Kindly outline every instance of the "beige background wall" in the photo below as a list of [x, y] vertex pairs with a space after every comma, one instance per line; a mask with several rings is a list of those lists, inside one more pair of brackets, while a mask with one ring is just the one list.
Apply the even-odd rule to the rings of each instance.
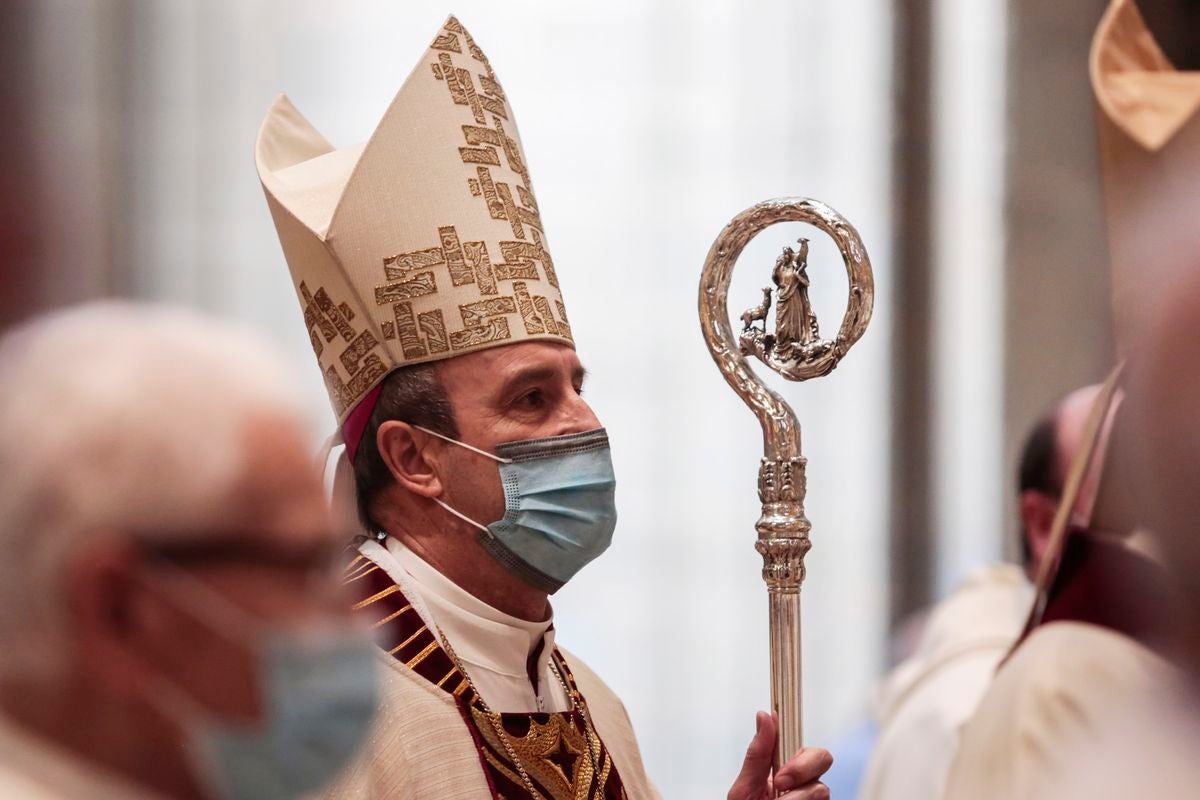
[[1107, 248], [1102, 225], [1092, 98], [1084, 73], [1091, 36], [1106, 4], [1103, 0], [1076, 0], [1070, 3], [1013, 0], [1011, 7], [1009, 126], [1006, 208], [1007, 242], [1006, 263], [1004, 424], [1006, 476], [1012, 485], [1017, 455], [1027, 429], [1054, 399], [1081, 385], [1102, 380], [1114, 361], [1110, 328]]

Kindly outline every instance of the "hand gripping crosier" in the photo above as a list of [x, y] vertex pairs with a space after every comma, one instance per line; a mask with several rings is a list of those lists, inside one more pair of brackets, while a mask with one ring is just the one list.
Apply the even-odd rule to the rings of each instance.
[[[727, 381], [758, 418], [763, 429], [764, 455], [760, 465], [758, 487], [763, 512], [756, 525], [756, 549], [764, 558], [763, 574], [769, 597], [772, 707], [779, 717], [776, 769], [801, 747], [800, 586], [805, 576], [803, 559], [810, 547], [809, 533], [811, 526], [804, 513], [805, 461], [801, 453], [799, 423], [791, 407], [750, 369], [745, 357], [753, 355], [789, 380], [803, 381], [829, 374], [864, 331], [872, 314], [874, 287], [869, 259], [856, 230], [833, 209], [813, 199], [785, 198], [761, 202], [738, 215], [721, 232], [707, 255], [700, 285], [699, 308], [701, 326], [712, 356]], [[787, 246], [777, 260], [772, 275], [774, 289], [763, 289], [763, 303], [741, 315], [744, 330], [735, 338], [728, 315], [727, 298], [733, 267], [744, 248], [757, 233], [774, 224], [791, 221], [806, 222], [831, 236], [842, 255], [849, 280], [849, 299], [840, 329], [832, 340], [822, 340], [808, 294], [808, 239], [800, 239], [798, 250]], [[768, 333], [767, 319], [775, 293], [775, 333]]]

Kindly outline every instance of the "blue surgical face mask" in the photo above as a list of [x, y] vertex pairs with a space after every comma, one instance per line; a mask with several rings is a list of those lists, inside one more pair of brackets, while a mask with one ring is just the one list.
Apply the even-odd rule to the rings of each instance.
[[497, 461], [505, 498], [505, 512], [502, 518], [485, 526], [461, 513], [435, 497], [435, 501], [451, 513], [480, 529], [480, 543], [504, 566], [530, 584], [552, 594], [610, 546], [616, 523], [615, 481], [607, 432], [602, 428], [574, 434], [500, 444], [492, 454], [424, 428], [418, 429]]
[[171, 601], [215, 629], [245, 641], [258, 652], [262, 703], [260, 723], [223, 721], [184, 696], [183, 690], [171, 685], [163, 688], [171, 695], [168, 705], [188, 736], [193, 763], [214, 796], [223, 800], [294, 800], [326, 786], [348, 764], [365, 739], [379, 701], [374, 645], [366, 633], [330, 623], [292, 629], [272, 629], [254, 620], [206, 585], [186, 575], [172, 582]]

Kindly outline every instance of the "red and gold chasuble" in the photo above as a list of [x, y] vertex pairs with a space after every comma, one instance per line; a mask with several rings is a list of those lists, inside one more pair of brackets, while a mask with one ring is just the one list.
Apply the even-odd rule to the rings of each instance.
[[561, 653], [556, 649], [551, 656], [574, 706], [571, 711], [552, 713], [496, 713], [489, 711], [456, 663], [386, 571], [362, 554], [357, 554], [348, 567], [345, 579], [355, 603], [355, 611], [364, 616], [376, 634], [376, 640], [388, 653], [425, 680], [452, 696], [473, 739], [493, 800], [626, 800], [626, 794], [615, 764], [591, 723], [587, 706]]

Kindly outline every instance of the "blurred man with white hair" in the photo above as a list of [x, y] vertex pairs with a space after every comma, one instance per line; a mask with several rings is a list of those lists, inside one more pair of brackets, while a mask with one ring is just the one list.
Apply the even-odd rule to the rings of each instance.
[[188, 312], [106, 302], [52, 314], [7, 334], [0, 350], [0, 581], [0, 798], [292, 798], [322, 786], [350, 758], [369, 725], [376, 699], [371, 643], [349, 625], [332, 567], [340, 544], [331, 527], [318, 474], [307, 453], [307, 424], [277, 361], [255, 338]]

